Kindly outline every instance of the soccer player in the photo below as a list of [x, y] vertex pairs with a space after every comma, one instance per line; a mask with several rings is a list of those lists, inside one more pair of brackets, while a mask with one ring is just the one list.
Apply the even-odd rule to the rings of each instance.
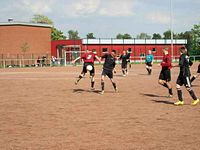
[[122, 60], [121, 67], [123, 75], [123, 76], [127, 76], [125, 75], [128, 74], [127, 66], [129, 58], [128, 59], [128, 55], [125, 50], [123, 50], [123, 54], [121, 55], [119, 59]]
[[149, 75], [151, 75], [153, 62], [154, 56], [152, 54], [151, 50], [149, 50], [147, 55], [146, 56], [145, 63], [146, 61], [146, 68], [148, 72]]
[[197, 74], [192, 76], [191, 81], [191, 83], [198, 77], [200, 76], [200, 63], [198, 66]]
[[95, 90], [94, 89], [95, 78], [94, 80], [95, 71], [94, 64], [95, 58], [100, 62], [101, 62], [100, 58], [95, 54], [91, 51], [90, 50], [86, 50], [86, 53], [84, 54], [80, 57], [81, 56], [77, 57], [74, 61], [71, 62], [74, 63], [78, 60], [81, 59], [84, 61], [84, 62], [82, 71], [78, 78], [75, 82], [76, 86], [80, 80], [84, 77], [87, 72], [87, 66], [90, 65], [92, 66], [92, 70], [90, 71], [88, 72], [90, 72], [91, 84], [91, 90]]
[[171, 80], [171, 72], [170, 70], [172, 66], [171, 64], [171, 60], [170, 56], [168, 52], [168, 48], [166, 47], [162, 49], [163, 51], [163, 55], [164, 53], [163, 59], [160, 65], [161, 65], [162, 69], [160, 73], [158, 83], [163, 86], [167, 88], [169, 93], [168, 97], [172, 97], [173, 95], [172, 90], [172, 86], [170, 82]]
[[193, 100], [191, 104], [192, 105], [197, 105], [195, 104], [199, 103], [199, 99], [196, 96], [194, 92], [191, 87], [190, 78], [190, 71], [189, 67], [190, 65], [189, 56], [187, 54], [187, 48], [183, 46], [183, 47], [180, 48], [180, 52], [181, 54], [179, 60], [179, 65], [178, 65], [180, 68], [179, 76], [178, 77], [176, 83], [177, 92], [178, 96], [178, 101], [173, 104], [178, 105], [183, 105], [184, 103], [182, 96], [182, 93], [181, 86], [184, 85], [189, 93]]
[[111, 54], [107, 53], [102, 56], [103, 59], [104, 57], [105, 61], [103, 67], [103, 68], [101, 76], [101, 94], [104, 94], [104, 82], [105, 76], [108, 76], [111, 81], [114, 88], [115, 92], [117, 92], [117, 87], [115, 81], [113, 79], [113, 70], [115, 74], [116, 72], [115, 68], [116, 62], [115, 63], [116, 59], [116, 51], [114, 50], [112, 50]]

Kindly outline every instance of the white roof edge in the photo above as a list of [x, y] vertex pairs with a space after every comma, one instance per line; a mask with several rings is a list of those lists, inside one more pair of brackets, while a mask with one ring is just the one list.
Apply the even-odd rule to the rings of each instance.
[[[84, 44], [169, 44], [171, 43], [171, 39], [103, 39], [99, 38], [101, 39], [83, 39], [82, 42]], [[187, 40], [185, 39], [173, 39], [173, 44], [187, 44]]]
[[54, 26], [47, 24], [36, 23], [26, 22], [0, 22], [0, 26], [5, 26], [18, 25], [31, 26], [45, 27], [49, 27], [50, 28]]

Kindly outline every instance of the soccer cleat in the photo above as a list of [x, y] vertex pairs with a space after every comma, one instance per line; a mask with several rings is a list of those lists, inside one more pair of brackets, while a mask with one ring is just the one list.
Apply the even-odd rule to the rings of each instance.
[[92, 87], [91, 86], [90, 91], [94, 91], [95, 89], [96, 88]]
[[76, 86], [78, 84], [78, 80], [76, 80], [75, 83]]
[[104, 90], [103, 90], [99, 93], [103, 95], [104, 94]]
[[170, 94], [166, 97], [171, 98], [174, 96]]
[[191, 104], [192, 105], [194, 106], [195, 105], [199, 103], [200, 101], [198, 98], [197, 100], [193, 100]]
[[118, 90], [119, 89], [115, 88], [115, 92], [118, 92]]
[[176, 102], [175, 101], [174, 105], [179, 106], [180, 105], [184, 105], [184, 101], [180, 101], [180, 100]]

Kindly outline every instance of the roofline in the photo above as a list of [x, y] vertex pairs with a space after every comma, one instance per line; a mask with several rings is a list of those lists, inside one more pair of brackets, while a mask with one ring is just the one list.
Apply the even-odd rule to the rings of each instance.
[[51, 28], [54, 26], [47, 24], [36, 23], [22, 22], [0, 22], [0, 26], [17, 26], [15, 25], [24, 26], [29, 26], [42, 27]]

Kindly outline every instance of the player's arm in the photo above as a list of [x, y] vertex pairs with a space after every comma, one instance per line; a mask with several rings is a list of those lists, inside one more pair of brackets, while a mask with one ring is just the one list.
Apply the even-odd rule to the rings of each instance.
[[80, 56], [78, 57], [74, 60], [72, 61], [72, 65], [73, 64], [81, 58]]
[[95, 58], [99, 61], [100, 64], [101, 62], [101, 58], [96, 55], [95, 54]]

